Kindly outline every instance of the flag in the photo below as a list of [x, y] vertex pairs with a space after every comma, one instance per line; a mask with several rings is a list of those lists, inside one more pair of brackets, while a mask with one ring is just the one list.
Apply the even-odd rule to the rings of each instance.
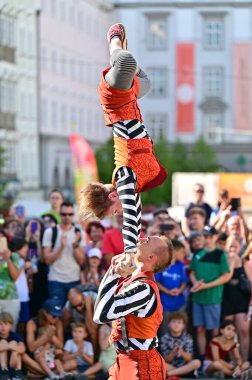
[[83, 137], [78, 135], [72, 134], [69, 138], [72, 155], [73, 159], [74, 175], [76, 202], [78, 203], [81, 188], [86, 184], [93, 182], [98, 182], [98, 171], [95, 157], [92, 149], [88, 143]]

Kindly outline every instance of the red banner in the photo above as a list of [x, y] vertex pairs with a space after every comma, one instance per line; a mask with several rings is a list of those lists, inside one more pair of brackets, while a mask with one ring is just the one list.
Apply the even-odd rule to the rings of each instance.
[[233, 103], [234, 109], [234, 129], [241, 130], [252, 130], [252, 84], [251, 80], [252, 74], [252, 46], [251, 42], [245, 42], [243, 43], [234, 43], [234, 54], [233, 56], [234, 60], [233, 85], [234, 83], [233, 93], [234, 99]]
[[195, 126], [195, 83], [194, 72], [195, 68], [194, 55], [194, 43], [177, 43], [176, 48], [176, 115], [176, 133], [189, 133], [194, 132]]
[[75, 190], [77, 204], [79, 198], [80, 190], [82, 186], [89, 183], [98, 181], [98, 173], [96, 161], [94, 154], [91, 147], [84, 138], [78, 135], [70, 135], [69, 140], [72, 153], [74, 170]]

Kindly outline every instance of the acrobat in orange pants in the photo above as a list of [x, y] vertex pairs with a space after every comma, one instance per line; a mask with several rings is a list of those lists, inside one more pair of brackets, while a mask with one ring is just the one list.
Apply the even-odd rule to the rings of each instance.
[[117, 356], [116, 363], [110, 368], [109, 373], [109, 380], [162, 380], [166, 379], [166, 367], [164, 359], [161, 356], [156, 349], [153, 349], [148, 351], [138, 350], [129, 351], [128, 355], [126, 351], [117, 351]]

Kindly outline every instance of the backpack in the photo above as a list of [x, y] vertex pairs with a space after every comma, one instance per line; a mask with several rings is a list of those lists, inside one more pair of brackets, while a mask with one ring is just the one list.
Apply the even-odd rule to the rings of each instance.
[[[54, 249], [58, 233], [58, 230], [57, 225], [53, 227], [52, 228], [52, 233], [51, 248]], [[77, 232], [81, 232], [80, 228], [79, 228], [75, 226], [74, 229], [75, 234]]]

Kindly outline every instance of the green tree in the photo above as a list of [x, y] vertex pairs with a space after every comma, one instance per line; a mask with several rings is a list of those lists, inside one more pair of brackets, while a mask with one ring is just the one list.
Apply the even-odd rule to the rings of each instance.
[[190, 164], [190, 170], [188, 171], [195, 172], [215, 172], [219, 170], [219, 166], [216, 155], [215, 151], [207, 144], [203, 138], [204, 137], [200, 137], [195, 143], [191, 151], [191, 154], [189, 162]]
[[[214, 150], [200, 137], [195, 143], [190, 152], [185, 145], [178, 139], [171, 149], [163, 136], [161, 136], [159, 140], [155, 145], [155, 152], [160, 163], [167, 169], [168, 173], [166, 181], [160, 186], [146, 192], [142, 193], [142, 200], [143, 204], [147, 204], [158, 205], [170, 203], [172, 195], [172, 174], [175, 172], [213, 172], [218, 171], [219, 167]], [[100, 181], [104, 183], [111, 183], [112, 174], [114, 169], [114, 156], [113, 139], [110, 139], [96, 150], [95, 154], [97, 162]]]
[[95, 155], [97, 163], [99, 176], [99, 180], [103, 183], [111, 183], [112, 174], [115, 166], [114, 165], [114, 146], [113, 139], [111, 138], [97, 149], [95, 153]]
[[182, 171], [186, 172], [190, 171], [191, 167], [190, 168], [189, 156], [188, 151], [185, 145], [179, 140], [177, 140], [173, 146], [172, 149], [172, 153], [173, 159], [175, 162], [175, 167], [174, 171]]
[[166, 204], [170, 202], [171, 198], [172, 172], [176, 171], [176, 163], [173, 157], [172, 152], [163, 136], [161, 136], [159, 140], [155, 145], [155, 152], [157, 157], [160, 162], [168, 171], [168, 175], [166, 181], [161, 185], [157, 187], [146, 192], [142, 193], [142, 200], [143, 204], [148, 204], [157, 205]]

